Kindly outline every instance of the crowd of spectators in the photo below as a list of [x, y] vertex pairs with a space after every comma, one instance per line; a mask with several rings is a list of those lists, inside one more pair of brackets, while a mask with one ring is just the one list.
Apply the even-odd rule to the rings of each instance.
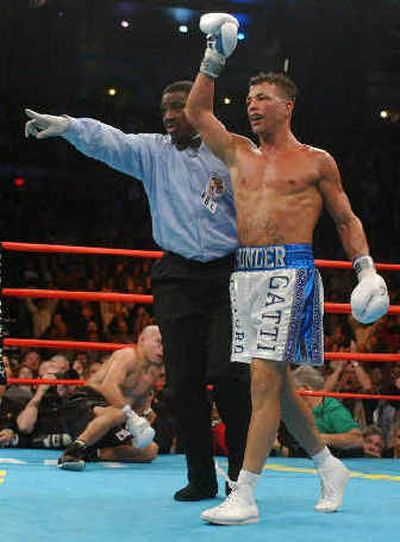
[[[341, 352], [344, 356], [337, 360], [327, 362], [321, 371], [309, 367], [293, 368], [296, 385], [301, 390], [343, 392], [400, 396], [400, 363], [374, 362], [364, 363], [348, 359], [347, 354], [353, 352], [378, 353], [400, 353], [400, 315], [386, 316], [375, 323], [366, 326], [357, 323], [351, 316], [332, 314], [325, 317], [325, 350], [333, 352]], [[21, 298], [10, 301], [7, 305], [8, 332], [11, 336], [49, 339], [115, 342], [129, 344], [135, 343], [143, 328], [154, 322], [151, 305], [42, 299]], [[328, 445], [340, 456], [400, 457], [400, 402], [375, 399], [350, 399], [340, 400], [313, 396], [305, 398]], [[28, 257], [20, 255], [21, 262], [13, 276], [13, 286], [56, 289], [151, 294], [150, 270], [153, 260], [145, 259], [96, 257], [42, 254]], [[41, 447], [63, 447], [70, 441], [63, 429], [62, 414], [62, 398], [74, 389], [61, 386], [46, 386], [12, 385], [1, 390], [0, 421], [0, 445], [11, 445]], [[6, 351], [10, 374], [22, 378], [40, 378], [50, 372], [71, 378], [88, 379], [101, 365], [110, 353], [100, 350], [86, 351], [12, 348]], [[161, 451], [167, 453], [180, 452], [180, 443], [168, 405], [168, 390], [156, 389], [152, 398], [155, 415], [153, 421], [163, 435]], [[341, 302], [345, 301], [352, 286], [353, 275], [343, 271], [323, 270], [327, 300]], [[43, 405], [37, 427], [27, 435], [21, 415], [26, 405], [34, 397], [39, 398]], [[304, 455], [282, 425], [278, 433], [274, 453], [282, 455]], [[216, 454], [226, 455], [225, 429], [217, 410], [213, 404], [214, 449]], [[393, 276], [391, 292], [391, 303], [398, 304], [399, 292]]]
[[[27, 298], [22, 301], [17, 300], [10, 303], [9, 312], [9, 329], [11, 334], [36, 338], [65, 340], [72, 339], [84, 341], [99, 341], [125, 343], [134, 343], [145, 326], [153, 323], [152, 309], [150, 305], [103, 302], [85, 302], [40, 298], [33, 299]], [[57, 289], [75, 291], [90, 291], [147, 294], [151, 293], [150, 274], [151, 259], [136, 260], [126, 258], [118, 261], [99, 258], [95, 260], [68, 256], [39, 256], [36, 262], [29, 260], [21, 273], [13, 276], [14, 287]]]

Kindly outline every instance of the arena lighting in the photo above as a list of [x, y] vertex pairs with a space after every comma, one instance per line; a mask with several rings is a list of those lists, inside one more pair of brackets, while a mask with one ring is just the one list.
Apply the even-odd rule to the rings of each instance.
[[185, 26], [192, 20], [197, 20], [199, 16], [199, 12], [192, 9], [180, 7], [165, 7], [165, 12], [180, 25]]
[[389, 116], [389, 112], [386, 110], [381, 110], [379, 114], [379, 116], [383, 119], [387, 119]]
[[124, 28], [128, 28], [130, 26], [130, 22], [126, 20], [122, 20], [120, 23], [120, 26]]
[[107, 89], [107, 93], [108, 95], [113, 97], [114, 96], [117, 94], [117, 89], [113, 87], [111, 87]]
[[181, 25], [179, 25], [178, 29], [180, 33], [188, 33], [188, 26], [183, 24]]
[[290, 60], [289, 58], [285, 58], [283, 66], [283, 71], [284, 73], [288, 73], [289, 71]]
[[20, 188], [24, 186], [25, 184], [25, 179], [22, 177], [16, 177], [13, 182], [13, 183], [16, 188]]
[[232, 101], [231, 98], [227, 97], [225, 97], [223, 101], [225, 105], [227, 105], [231, 104]]
[[240, 26], [237, 38], [238, 38], [239, 41], [243, 41], [247, 39], [248, 39], [248, 28], [251, 23], [251, 19], [250, 15], [238, 12], [235, 12], [231, 14], [238, 20]]

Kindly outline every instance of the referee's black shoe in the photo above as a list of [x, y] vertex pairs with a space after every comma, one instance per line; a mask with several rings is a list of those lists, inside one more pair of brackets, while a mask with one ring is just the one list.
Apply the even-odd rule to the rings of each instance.
[[192, 483], [189, 484], [176, 492], [173, 498], [178, 501], [197, 501], [209, 499], [213, 498], [217, 495], [218, 491], [218, 486], [206, 487], [199, 487]]

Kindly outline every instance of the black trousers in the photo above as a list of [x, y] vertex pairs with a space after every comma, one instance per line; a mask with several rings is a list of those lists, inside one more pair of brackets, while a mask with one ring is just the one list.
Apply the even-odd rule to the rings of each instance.
[[229, 451], [229, 476], [236, 480], [242, 463], [251, 408], [248, 364], [230, 363], [231, 333], [231, 315], [229, 293], [229, 280], [232, 263], [231, 256], [205, 263], [189, 260], [168, 252], [164, 257], [153, 265], [152, 282], [155, 299], [154, 307], [156, 319], [162, 333], [167, 380], [167, 392], [182, 440], [187, 461], [189, 481], [204, 489], [215, 488], [216, 478], [212, 450], [210, 403], [206, 390], [206, 384], [214, 384], [213, 396], [220, 414], [226, 426], [226, 438]]

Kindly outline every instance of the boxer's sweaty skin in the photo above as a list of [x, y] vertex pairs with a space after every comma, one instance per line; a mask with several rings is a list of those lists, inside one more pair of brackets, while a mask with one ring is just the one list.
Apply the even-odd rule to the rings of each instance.
[[[110, 373], [113, 373], [112, 380], [118, 381], [118, 385], [127, 403], [135, 404], [148, 394], [149, 390], [154, 386], [154, 382], [159, 377], [160, 368], [146, 362], [137, 359], [137, 354], [135, 348], [125, 348], [114, 353], [91, 378], [88, 383], [92, 388], [101, 392], [106, 384]], [[116, 373], [120, 373], [124, 377], [117, 380]]]
[[285, 97], [282, 91], [276, 85], [265, 82], [251, 86], [247, 98], [247, 111], [252, 130], [259, 137], [259, 148], [247, 138], [228, 132], [213, 114], [213, 82], [200, 73], [188, 103], [192, 107], [191, 114], [197, 113], [200, 122], [197, 126], [205, 142], [229, 167], [234, 188], [239, 241], [242, 246], [251, 246], [299, 243], [312, 243], [314, 230], [324, 204], [335, 221], [343, 246], [349, 258], [353, 259], [360, 254], [369, 254], [369, 249], [361, 223], [352, 210], [347, 196], [343, 189], [339, 171], [333, 158], [325, 151], [300, 143], [291, 132], [290, 125], [294, 103]]

